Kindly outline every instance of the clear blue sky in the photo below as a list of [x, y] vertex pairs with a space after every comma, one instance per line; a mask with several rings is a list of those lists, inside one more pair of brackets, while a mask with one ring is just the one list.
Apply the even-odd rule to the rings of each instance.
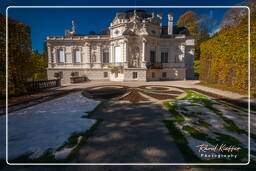
[[[71, 29], [71, 20], [75, 20], [77, 23], [77, 32], [80, 34], [85, 34], [90, 31], [94, 31], [98, 32], [103, 29], [107, 28], [114, 17], [116, 11], [124, 11], [128, 9], [118, 9], [114, 8], [108, 9], [101, 9], [97, 8], [91, 9], [76, 9], [72, 8], [58, 9], [57, 8], [51, 9], [33, 8], [35, 9], [27, 8], [17, 9], [8, 9], [9, 17], [29, 25], [31, 29], [32, 43], [33, 50], [37, 49], [41, 53], [43, 49], [43, 43], [47, 36], [60, 36], [64, 35], [64, 29]], [[207, 0], [161, 0], [118, 0], [114, 1], [100, 0], [81, 1], [77, 0], [16, 0], [6, 0], [1, 2], [0, 13], [5, 14], [5, 10], [7, 6], [65, 6], [70, 5], [74, 6], [77, 5], [90, 6], [94, 5], [111, 6], [109, 5], [120, 6], [134, 6], [133, 10], [138, 6], [192, 6], [233, 6], [243, 1], [239, 0], [213, 0], [215, 1]], [[194, 11], [199, 15], [204, 14], [211, 16], [212, 21], [216, 20], [221, 21], [223, 15], [227, 9], [219, 9], [213, 8], [209, 9], [197, 9], [192, 9]], [[167, 18], [166, 16], [169, 11], [173, 12], [175, 21], [177, 21], [178, 17], [186, 11], [190, 9], [164, 9], [151, 8], [146, 10], [157, 12], [164, 12], [163, 24], [167, 26]], [[210, 31], [214, 31], [218, 27], [216, 26]]]

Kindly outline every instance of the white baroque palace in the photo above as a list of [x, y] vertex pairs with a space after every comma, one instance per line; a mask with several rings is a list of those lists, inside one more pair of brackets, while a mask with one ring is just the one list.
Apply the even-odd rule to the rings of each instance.
[[142, 10], [131, 10], [124, 12], [118, 12], [113, 20], [110, 24], [109, 28], [100, 34], [91, 33], [87, 35], [80, 35], [76, 34], [75, 21], [72, 22], [72, 31], [66, 30], [65, 36], [57, 37], [47, 37], [46, 43], [48, 56], [48, 79], [53, 79], [60, 76], [62, 84], [69, 84], [72, 77], [85, 76], [91, 80], [131, 81], [145, 81], [168, 80], [178, 80], [193, 79], [194, 73], [193, 65], [194, 57], [194, 37], [188, 36], [186, 28], [179, 28], [173, 25], [173, 17], [172, 13], [168, 13], [168, 26], [162, 26], [162, 13], [147, 12]]

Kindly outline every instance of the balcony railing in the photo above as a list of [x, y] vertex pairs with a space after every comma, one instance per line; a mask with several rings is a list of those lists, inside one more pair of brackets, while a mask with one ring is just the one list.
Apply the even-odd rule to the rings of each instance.
[[74, 77], [70, 77], [70, 82], [73, 83], [79, 83], [88, 81], [88, 78], [85, 76], [72, 76]]
[[61, 86], [61, 82], [60, 79], [55, 79], [51, 80], [37, 80], [29, 81], [25, 82], [25, 86], [28, 91], [31, 92], [41, 91], [41, 90], [50, 88], [57, 87]]
[[148, 62], [146, 66], [148, 70], [149, 69], [162, 69], [163, 67], [162, 63], [154, 63]]
[[124, 64], [122, 63], [110, 63], [109, 66], [110, 70], [111, 68], [111, 73], [114, 73], [119, 72], [123, 73], [124, 68]]

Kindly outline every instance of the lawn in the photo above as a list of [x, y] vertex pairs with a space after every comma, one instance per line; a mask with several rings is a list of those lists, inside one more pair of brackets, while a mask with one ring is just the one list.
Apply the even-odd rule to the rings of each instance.
[[[174, 138], [181, 151], [182, 151], [187, 162], [208, 162], [243, 163], [247, 163], [248, 159], [248, 112], [244, 109], [239, 108], [210, 98], [190, 90], [186, 90], [187, 96], [181, 99], [169, 101], [165, 101], [164, 104], [169, 110], [173, 119], [163, 120], [170, 133]], [[251, 128], [251, 159], [256, 160], [256, 149], [255, 128]], [[204, 147], [214, 147], [218, 144], [216, 151], [210, 150], [200, 151], [200, 144]], [[232, 151], [218, 150], [223, 148], [218, 148], [222, 145], [229, 147], [237, 147], [237, 149]], [[256, 118], [252, 118], [254, 122]]]

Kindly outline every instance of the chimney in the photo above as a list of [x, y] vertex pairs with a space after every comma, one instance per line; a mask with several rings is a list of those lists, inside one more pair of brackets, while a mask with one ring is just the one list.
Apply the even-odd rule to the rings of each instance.
[[173, 33], [173, 13], [169, 12], [168, 15], [168, 35], [172, 35]]

